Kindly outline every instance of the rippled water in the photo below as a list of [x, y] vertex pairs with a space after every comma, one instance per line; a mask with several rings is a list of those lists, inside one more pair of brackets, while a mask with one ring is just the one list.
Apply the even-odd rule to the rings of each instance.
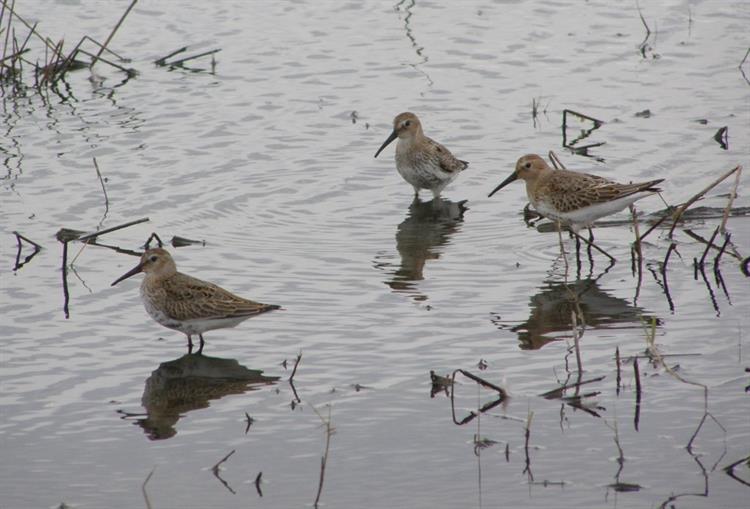
[[[680, 0], [641, 7], [652, 34], [640, 50], [646, 29], [631, 2], [406, 2], [166, 2], [137, 4], [111, 43], [139, 74], [131, 80], [104, 65], [70, 74], [58, 94], [3, 94], [2, 264], [0, 314], [2, 318], [0, 508], [53, 507], [304, 507], [314, 503], [327, 436], [317, 411], [333, 425], [320, 502], [327, 507], [661, 507], [740, 507], [747, 496], [750, 468], [739, 463], [733, 480], [723, 469], [750, 454], [746, 329], [750, 290], [734, 256], [727, 252], [719, 265], [727, 291], [718, 286], [709, 262], [706, 281], [694, 278], [692, 262], [705, 248], [683, 230], [709, 238], [721, 217], [696, 219], [677, 229], [678, 252], [669, 259], [670, 308], [659, 267], [670, 243], [663, 228], [648, 237], [641, 286], [631, 272], [628, 224], [596, 229], [597, 240], [620, 260], [611, 269], [598, 253], [578, 269], [570, 257], [569, 286], [578, 296], [587, 325], [579, 346], [586, 384], [565, 394], [598, 393], [581, 406], [539, 396], [576, 379], [568, 292], [556, 234], [525, 227], [520, 212], [526, 201], [520, 183], [486, 198], [522, 153], [557, 151], [568, 167], [628, 181], [663, 176], [665, 200], [680, 204], [736, 164], [750, 165], [749, 85], [738, 66], [748, 47], [749, 3]], [[91, 231], [144, 217], [151, 221], [100, 237], [100, 242], [137, 250], [152, 232], [207, 242], [173, 251], [180, 269], [255, 299], [285, 307], [230, 329], [208, 333], [205, 359], [185, 357], [185, 337], [151, 322], [140, 304], [136, 279], [111, 288], [110, 283], [136, 263], [135, 258], [98, 247], [69, 243], [70, 318], [63, 314], [60, 227]], [[395, 172], [391, 147], [373, 160], [395, 113], [417, 111], [428, 133], [471, 164], [437, 203], [412, 203], [412, 190]], [[71, 45], [85, 34], [104, 41], [128, 2], [17, 2], [17, 10], [51, 38]], [[615, 348], [625, 360], [646, 350], [646, 323], [655, 325], [655, 344], [678, 376], [708, 386], [708, 417], [689, 450], [685, 449], [704, 416], [703, 388], [682, 382], [642, 357], [639, 361], [642, 396], [637, 408], [633, 366], [623, 363], [621, 392], [616, 391]], [[440, 390], [431, 397], [430, 370], [443, 375], [460, 368], [508, 389], [512, 398], [471, 420], [470, 413], [498, 396], [459, 374], [453, 402]], [[576, 145], [603, 143], [578, 156], [562, 148], [561, 114], [566, 107], [606, 122]], [[194, 61], [192, 70], [158, 68], [152, 62], [187, 43], [189, 55], [220, 47], [213, 74], [209, 57]], [[16, 272], [14, 230], [44, 246], [42, 251]], [[727, 223], [737, 255], [750, 253], [748, 218], [735, 216]], [[723, 209], [731, 181], [710, 192], [702, 205]], [[566, 142], [592, 127], [569, 119]], [[655, 211], [665, 206], [656, 196], [639, 203], [639, 210]], [[108, 209], [91, 159], [95, 156], [106, 183]], [[723, 149], [712, 137], [727, 125], [729, 148]], [[735, 207], [748, 207], [747, 184], [741, 184]], [[303, 352], [292, 386], [287, 381], [298, 352]], [[540, 103], [538, 118], [532, 118], [532, 100]], [[216, 473], [210, 468], [234, 450]]]

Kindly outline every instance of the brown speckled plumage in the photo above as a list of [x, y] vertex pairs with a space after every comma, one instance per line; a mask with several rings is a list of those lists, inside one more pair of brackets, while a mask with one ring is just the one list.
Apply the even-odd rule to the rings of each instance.
[[180, 331], [187, 335], [189, 348], [193, 349], [191, 336], [198, 333], [200, 340], [200, 347], [198, 353], [202, 352], [204, 342], [202, 334], [208, 330], [233, 327], [250, 317], [280, 308], [276, 305], [264, 304], [240, 297], [214, 284], [178, 272], [170, 254], [162, 248], [148, 249], [142, 256], [140, 263], [133, 269], [116, 280], [113, 285], [140, 272], [146, 273], [140, 289], [144, 306], [151, 317], [165, 327]]
[[656, 185], [664, 180], [658, 179], [644, 182], [625, 184], [618, 183], [599, 176], [565, 170], [554, 170], [539, 155], [532, 154], [521, 157], [516, 163], [515, 172], [493, 190], [490, 196], [509, 183], [519, 178], [525, 181], [527, 193], [530, 202], [537, 211], [550, 219], [562, 222], [575, 230], [583, 226], [591, 226], [596, 219], [620, 211], [636, 201], [659, 191]]
[[436, 199], [445, 187], [449, 184], [464, 170], [468, 167], [468, 162], [458, 159], [443, 145], [424, 135], [420, 121], [414, 113], [404, 112], [395, 117], [393, 124], [393, 131], [377, 152], [375, 157], [389, 144], [398, 137], [395, 156], [397, 169], [400, 175], [413, 186], [416, 197], [420, 189], [429, 189]]

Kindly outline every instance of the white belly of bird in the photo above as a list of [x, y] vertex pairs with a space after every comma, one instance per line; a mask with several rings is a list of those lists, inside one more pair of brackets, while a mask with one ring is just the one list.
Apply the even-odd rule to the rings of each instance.
[[445, 172], [437, 166], [428, 161], [421, 162], [414, 164], [408, 161], [397, 158], [397, 169], [400, 175], [410, 184], [415, 188], [433, 190], [441, 190], [449, 184], [457, 175]]
[[559, 221], [570, 226], [575, 230], [584, 226], [591, 226], [598, 219], [619, 212], [638, 200], [655, 193], [651, 192], [642, 192], [613, 200], [591, 205], [567, 212], [559, 212], [547, 203], [542, 201], [533, 202], [534, 207], [539, 213], [552, 220]]
[[231, 328], [236, 326], [249, 317], [214, 318], [204, 319], [197, 319], [177, 320], [169, 316], [159, 308], [149, 299], [142, 295], [144, 306], [147, 312], [156, 322], [165, 327], [176, 330], [188, 335], [201, 334], [207, 331], [222, 328]]

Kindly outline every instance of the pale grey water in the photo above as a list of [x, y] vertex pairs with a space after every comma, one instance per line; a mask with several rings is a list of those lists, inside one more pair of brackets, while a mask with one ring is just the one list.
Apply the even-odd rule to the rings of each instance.
[[[313, 407], [325, 414], [330, 403], [334, 428], [320, 506], [337, 507], [658, 507], [674, 495], [676, 508], [742, 507], [749, 490], [722, 469], [750, 453], [747, 338], [748, 282], [730, 255], [720, 264], [730, 299], [719, 290], [709, 269], [715, 307], [703, 279], [694, 280], [691, 262], [704, 248], [677, 229], [680, 257], [671, 257], [668, 275], [674, 313], [656, 279], [646, 269], [637, 301], [628, 248], [634, 234], [627, 225], [597, 229], [597, 239], [620, 260], [607, 274], [605, 260], [596, 255], [593, 271], [584, 262], [582, 303], [589, 325], [580, 344], [585, 378], [607, 377], [581, 389], [597, 392], [598, 417], [538, 396], [565, 381], [569, 341], [544, 341], [570, 336], [557, 237], [525, 228], [519, 213], [526, 200], [520, 183], [485, 198], [523, 153], [556, 150], [569, 167], [627, 181], [664, 176], [664, 198], [679, 204], [736, 164], [750, 166], [750, 88], [737, 66], [750, 45], [748, 2], [642, 2], [642, 14], [656, 33], [645, 59], [637, 49], [645, 34], [634, 2], [551, 2], [289, 2], [143, 2], [134, 9], [111, 44], [140, 74], [122, 85], [123, 75], [97, 64], [101, 84], [86, 71], [69, 74], [66, 97], [3, 97], [2, 264], [0, 314], [2, 318], [0, 507], [145, 508], [140, 485], [156, 466], [147, 489], [152, 508], [307, 507], [314, 502], [326, 436]], [[151, 322], [140, 304], [136, 281], [109, 287], [136, 259], [92, 246], [82, 251], [70, 276], [70, 319], [63, 316], [58, 229], [94, 230], [102, 220], [105, 200], [91, 160], [95, 155], [106, 181], [110, 207], [102, 228], [147, 216], [152, 221], [102, 237], [103, 242], [137, 250], [152, 231], [207, 241], [207, 245], [172, 250], [180, 269], [252, 298], [285, 306], [233, 329], [207, 333], [206, 356], [227, 359], [204, 367], [224, 372], [233, 361], [282, 380], [245, 389], [179, 379], [180, 367], [158, 367], [185, 355], [184, 336]], [[426, 131], [472, 165], [445, 191], [442, 209], [410, 205], [412, 190], [396, 173], [390, 146], [377, 160], [371, 157], [390, 131], [390, 119], [404, 109], [419, 113]], [[49, 36], [72, 44], [85, 34], [104, 40], [128, 2], [17, 2], [17, 9]], [[430, 395], [429, 371], [445, 374], [459, 367], [507, 387], [513, 398], [464, 426], [453, 424], [449, 398]], [[641, 318], [657, 318], [656, 343], [663, 354], [699, 354], [666, 359], [685, 378], [709, 386], [708, 409], [726, 431], [709, 418], [689, 453], [685, 448], [703, 415], [703, 391], [641, 360], [643, 390], [638, 431], [634, 430], [635, 392], [632, 366], [623, 367], [623, 392], [615, 394], [615, 347], [626, 357], [644, 351], [646, 344]], [[590, 151], [605, 164], [561, 149], [561, 117], [564, 107], [607, 121], [585, 141], [607, 143]], [[151, 62], [186, 43], [192, 53], [220, 47], [215, 74], [157, 68]], [[456, 393], [458, 419], [494, 397], [465, 378]], [[15, 273], [15, 230], [45, 246], [43, 252]], [[647, 265], [657, 271], [669, 243], [661, 229], [644, 248]], [[729, 219], [733, 243], [744, 257], [750, 252], [748, 219]], [[301, 404], [296, 405], [282, 362], [301, 351], [304, 355], [294, 379]], [[641, 485], [639, 492], [614, 492], [618, 468], [615, 423], [625, 460], [619, 481]], [[730, 184], [712, 190], [703, 205], [724, 208]], [[691, 222], [685, 226], [708, 238], [720, 219]], [[533, 410], [529, 449], [531, 477], [525, 471], [524, 424]], [[211, 467], [233, 449], [221, 473], [234, 494], [212, 475]], [[726, 124], [730, 147], [724, 151], [711, 137]], [[499, 442], [475, 454], [474, 434]], [[530, 110], [534, 97], [546, 108], [534, 124]], [[664, 204], [650, 197], [638, 209], [654, 212]], [[176, 375], [174, 404], [160, 389], [168, 385]], [[736, 206], [750, 206], [743, 182]], [[740, 465], [736, 474], [750, 483], [750, 468]], [[256, 420], [245, 434], [245, 411]], [[253, 480], [262, 471], [262, 499]], [[194, 65], [209, 70], [209, 58]]]

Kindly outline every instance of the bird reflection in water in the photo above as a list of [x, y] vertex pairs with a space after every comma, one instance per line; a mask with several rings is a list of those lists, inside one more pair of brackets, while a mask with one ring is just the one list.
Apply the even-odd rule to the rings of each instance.
[[[512, 332], [518, 333], [519, 345], [521, 349], [532, 350], [538, 349], [550, 342], [566, 339], [572, 339], [572, 315], [576, 310], [577, 299], [587, 328], [600, 329], [619, 329], [642, 328], [643, 320], [649, 322], [656, 317], [645, 314], [642, 308], [633, 305], [626, 300], [613, 296], [599, 287], [598, 278], [585, 278], [567, 283], [550, 280], [544, 282], [537, 293], [529, 298], [531, 311], [527, 320], [520, 324], [511, 328]], [[493, 321], [501, 330], [508, 327], [497, 316]], [[657, 325], [661, 325], [661, 320], [656, 318]]]
[[186, 413], [190, 411], [209, 407], [211, 400], [216, 400], [228, 395], [239, 394], [258, 389], [262, 385], [270, 385], [279, 378], [264, 376], [260, 370], [252, 370], [240, 365], [237, 360], [211, 357], [203, 355], [186, 354], [180, 358], [160, 364], [146, 381], [142, 398], [142, 404], [147, 414], [130, 414], [120, 411], [124, 418], [135, 418], [135, 423], [143, 428], [149, 439], [158, 440], [170, 438], [177, 433], [175, 426], [180, 418]]
[[451, 238], [460, 228], [466, 210], [465, 201], [455, 202], [444, 199], [435, 199], [423, 202], [416, 197], [409, 207], [406, 218], [398, 225], [396, 233], [396, 247], [400, 257], [400, 262], [398, 266], [386, 259], [387, 255], [377, 255], [375, 266], [387, 272], [390, 278], [383, 282], [396, 292], [410, 294], [416, 302], [424, 302], [429, 297], [418, 290], [417, 282], [424, 279], [423, 271], [427, 260], [438, 260], [442, 253], [441, 248], [449, 243]]

